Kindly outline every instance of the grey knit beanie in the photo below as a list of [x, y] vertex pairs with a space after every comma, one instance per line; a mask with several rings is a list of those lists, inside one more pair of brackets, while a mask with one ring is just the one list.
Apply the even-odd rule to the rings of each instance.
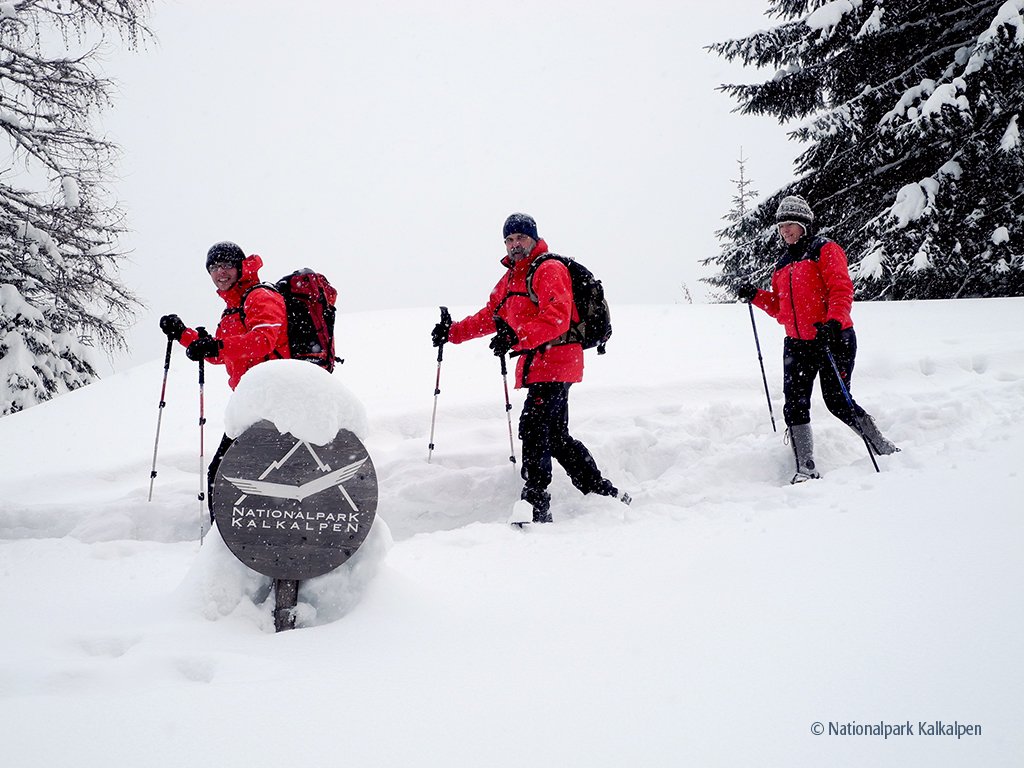
[[799, 196], [788, 196], [783, 198], [777, 210], [775, 219], [777, 224], [788, 223], [796, 223], [801, 225], [806, 233], [814, 220], [814, 214], [806, 200]]

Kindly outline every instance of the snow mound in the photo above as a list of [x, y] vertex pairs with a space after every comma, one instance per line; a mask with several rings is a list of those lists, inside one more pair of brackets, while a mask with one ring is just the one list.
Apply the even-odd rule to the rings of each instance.
[[[225, 412], [225, 433], [236, 438], [258, 421], [269, 420], [282, 432], [317, 445], [328, 444], [345, 428], [364, 440], [369, 428], [364, 406], [334, 375], [305, 361], [277, 360], [264, 362], [246, 373], [229, 401]], [[187, 606], [211, 621], [230, 616], [246, 618], [265, 631], [274, 631], [274, 606], [273, 579], [250, 569], [230, 552], [216, 527], [205, 538], [203, 548], [179, 590]], [[334, 621], [345, 615], [358, 601], [378, 570], [393, 540], [388, 525], [378, 514], [365, 541], [348, 561], [325, 575], [300, 582], [296, 627], [306, 627]]]
[[[177, 598], [185, 610], [211, 621], [231, 618], [251, 623], [262, 631], [271, 633], [275, 631], [273, 613], [275, 602], [272, 579], [249, 568], [234, 556], [215, 527], [205, 536], [202, 548], [176, 592]], [[296, 628], [318, 626], [339, 620], [357, 605], [378, 572], [393, 542], [392, 535], [385, 521], [377, 515], [366, 539], [349, 560], [327, 574], [300, 582], [296, 615]]]
[[252, 425], [263, 419], [271, 421], [280, 431], [317, 445], [323, 445], [332, 441], [341, 429], [348, 429], [364, 441], [369, 430], [365, 408], [338, 378], [318, 366], [300, 360], [271, 360], [256, 366], [244, 375], [229, 402], [225, 414], [225, 431], [228, 436], [236, 438]]

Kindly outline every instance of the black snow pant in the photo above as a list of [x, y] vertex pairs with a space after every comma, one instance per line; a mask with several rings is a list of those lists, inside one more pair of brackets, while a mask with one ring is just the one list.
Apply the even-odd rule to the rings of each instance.
[[[784, 344], [784, 418], [788, 427], [810, 423], [810, 403], [815, 377], [820, 379], [823, 400], [830, 412], [852, 428], [857, 429], [857, 419], [865, 415], [864, 410], [852, 400], [852, 392], [848, 403], [821, 341], [815, 340], [803, 340], [786, 337]], [[836, 342], [829, 347], [846, 389], [850, 392], [852, 373], [856, 356], [857, 344], [855, 331], [852, 327], [842, 331]]]
[[207, 476], [207, 502], [210, 515], [211, 523], [214, 523], [213, 496], [213, 489], [217, 471], [227, 451], [234, 441], [225, 434], [222, 439], [214, 455], [209, 464]]
[[601, 485], [603, 478], [592, 456], [583, 443], [571, 437], [568, 431], [568, 392], [571, 384], [558, 382], [545, 382], [530, 384], [519, 423], [519, 436], [522, 441], [523, 462], [521, 472], [525, 485], [521, 497], [546, 510], [549, 496], [546, 490], [552, 480], [552, 459], [556, 460], [564, 469], [575, 487], [584, 493], [590, 493]]

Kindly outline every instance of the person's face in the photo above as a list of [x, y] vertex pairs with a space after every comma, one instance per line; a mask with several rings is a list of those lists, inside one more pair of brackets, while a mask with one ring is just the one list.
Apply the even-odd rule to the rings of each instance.
[[787, 245], [793, 244], [800, 240], [804, 233], [804, 228], [800, 224], [793, 222], [785, 222], [778, 225], [780, 235]]
[[514, 263], [528, 256], [536, 245], [536, 241], [527, 235], [519, 233], [511, 233], [504, 241], [507, 253], [511, 261]]
[[210, 276], [218, 291], [225, 291], [231, 288], [238, 280], [240, 276], [240, 272], [239, 268], [229, 263], [218, 262], [211, 265], [209, 269]]

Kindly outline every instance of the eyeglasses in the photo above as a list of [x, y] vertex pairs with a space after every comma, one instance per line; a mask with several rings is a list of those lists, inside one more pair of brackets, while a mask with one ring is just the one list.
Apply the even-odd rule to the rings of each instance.
[[231, 269], [233, 270], [238, 268], [234, 263], [230, 262], [215, 262], [208, 266], [208, 273], [213, 273], [214, 271]]

